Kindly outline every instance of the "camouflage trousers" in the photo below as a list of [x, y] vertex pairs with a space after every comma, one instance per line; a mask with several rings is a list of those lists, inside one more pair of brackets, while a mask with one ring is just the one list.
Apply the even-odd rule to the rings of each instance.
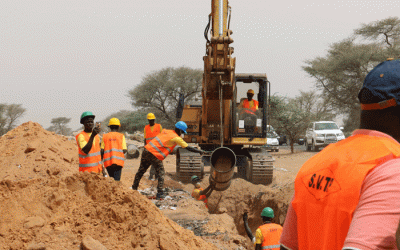
[[157, 177], [156, 172], [154, 165], [151, 165], [150, 170], [149, 179], [154, 179], [154, 176], [157, 180], [158, 179], [158, 175]]
[[162, 161], [158, 159], [151, 153], [146, 149], [144, 149], [142, 155], [140, 165], [138, 171], [135, 176], [134, 182], [132, 186], [132, 189], [137, 190], [137, 189], [139, 185], [140, 181], [144, 174], [150, 166], [151, 165], [153, 165], [156, 172], [156, 177], [158, 177], [158, 181], [157, 190], [159, 193], [163, 192], [164, 178], [165, 173], [164, 168]]

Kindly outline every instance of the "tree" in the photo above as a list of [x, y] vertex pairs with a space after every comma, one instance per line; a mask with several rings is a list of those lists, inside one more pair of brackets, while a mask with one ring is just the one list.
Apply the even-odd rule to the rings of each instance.
[[26, 111], [26, 109], [22, 107], [22, 104], [0, 104], [0, 134], [4, 134], [13, 129], [18, 119], [24, 115]]
[[136, 131], [143, 131], [145, 126], [149, 123], [148, 122], [146, 118], [147, 113], [143, 110], [139, 111], [134, 111], [122, 110], [109, 116], [102, 122], [105, 125], [101, 127], [103, 128], [108, 125], [109, 120], [114, 117], [119, 119], [121, 124], [120, 131], [120, 132], [124, 132], [133, 133]]
[[[325, 102], [330, 104], [337, 114], [342, 114], [345, 118], [345, 132], [348, 133], [359, 127], [359, 120], [355, 120], [355, 114], [359, 117], [360, 108], [357, 96], [360, 89], [367, 74], [371, 70], [378, 64], [388, 58], [397, 58], [400, 53], [400, 20], [396, 17], [361, 25], [361, 28], [354, 30], [354, 36], [339, 42], [332, 44], [325, 57], [318, 57], [312, 60], [305, 61], [307, 65], [303, 68], [310, 76], [316, 80], [316, 86], [321, 92]], [[370, 41], [369, 43], [356, 43], [357, 38], [363, 38]]]
[[274, 128], [287, 136], [289, 140], [291, 149], [291, 153], [294, 153], [294, 143], [305, 131], [310, 120], [309, 113], [299, 107], [294, 99], [287, 98], [276, 96], [271, 96], [271, 124]]
[[322, 120], [332, 120], [335, 116], [329, 103], [327, 103], [314, 91], [305, 92], [300, 90], [300, 95], [293, 98], [274, 96], [271, 97], [271, 125], [278, 131], [285, 134], [289, 140], [291, 149], [291, 153], [294, 153], [294, 142], [305, 136], [305, 132], [309, 123], [313, 121]]
[[53, 131], [58, 134], [65, 135], [70, 135], [72, 132], [71, 128], [67, 127], [67, 124], [70, 122], [71, 118], [62, 117], [52, 118], [51, 122], [53, 125], [46, 130]]
[[186, 67], [175, 68], [170, 67], [152, 72], [144, 76], [140, 84], [136, 86], [128, 92], [128, 95], [131, 99], [132, 106], [136, 108], [143, 109], [156, 114], [158, 121], [166, 127], [171, 127], [176, 121], [175, 115], [179, 101], [180, 94], [183, 96], [186, 102], [192, 99], [195, 95], [201, 91], [202, 76], [203, 71], [199, 69], [193, 69]]

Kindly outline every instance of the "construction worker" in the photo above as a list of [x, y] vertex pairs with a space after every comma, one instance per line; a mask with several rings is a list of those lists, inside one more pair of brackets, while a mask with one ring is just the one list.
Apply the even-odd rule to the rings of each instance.
[[256, 111], [257, 111], [259, 106], [259, 102], [258, 101], [253, 99], [254, 94], [255, 94], [254, 90], [250, 89], [247, 92], [247, 99], [243, 100], [239, 105], [239, 109], [240, 108], [244, 110], [240, 113], [246, 113], [251, 115], [255, 115]]
[[400, 60], [389, 60], [376, 66], [365, 78], [363, 86], [358, 95], [361, 109], [360, 129], [354, 131], [351, 136], [337, 143], [330, 145], [305, 163], [296, 176], [294, 196], [289, 206], [281, 238], [281, 249], [327, 249], [331, 250], [340, 249], [397, 249], [395, 235], [400, 216], [400, 143]]
[[94, 127], [94, 119], [95, 117], [92, 112], [88, 111], [84, 111], [81, 116], [80, 123], [84, 125], [84, 130], [76, 135], [76, 140], [78, 145], [79, 155], [79, 172], [89, 172], [102, 173], [102, 163], [100, 151], [100, 139], [98, 135], [101, 130], [99, 124]]
[[208, 198], [211, 194], [214, 189], [215, 185], [215, 183], [211, 183], [206, 189], [201, 188], [200, 183], [201, 181], [199, 177], [194, 175], [194, 176], [191, 177], [191, 182], [194, 186], [195, 187], [191, 194], [193, 198], [194, 198], [199, 201], [203, 201], [205, 203], [206, 207], [207, 209], [208, 207]]
[[[162, 131], [162, 127], [161, 124], [159, 124], [155, 123], [155, 116], [153, 113], [149, 113], [148, 112], [147, 117], [149, 124], [145, 126], [144, 131], [144, 146], [153, 139]], [[151, 164], [149, 179], [150, 180], [154, 179], [155, 173], [156, 175], [155, 167], [152, 165]], [[158, 180], [158, 176], [156, 176], [157, 178]]]
[[132, 190], [137, 190], [141, 179], [144, 174], [147, 170], [150, 165], [154, 165], [158, 176], [158, 180], [157, 193], [156, 198], [161, 200], [164, 196], [163, 190], [164, 176], [164, 168], [162, 162], [169, 154], [173, 150], [176, 145], [180, 145], [183, 148], [185, 148], [190, 151], [202, 154], [207, 152], [190, 146], [180, 137], [187, 133], [186, 132], [187, 126], [185, 122], [180, 121], [175, 124], [175, 130], [164, 130], [147, 144], [144, 149], [142, 154], [140, 166], [135, 176], [134, 182], [132, 186]]
[[110, 118], [108, 126], [110, 128], [111, 132], [104, 134], [101, 143], [101, 155], [103, 162], [104, 166], [106, 169], [110, 177], [114, 178], [115, 181], [120, 181], [122, 170], [125, 160], [125, 153], [127, 153], [127, 149], [125, 137], [124, 135], [118, 132], [121, 125], [120, 120], [116, 118]]
[[278, 224], [272, 223], [274, 217], [274, 213], [273, 209], [269, 207], [265, 207], [261, 213], [261, 217], [264, 225], [259, 226], [256, 232], [256, 237], [254, 237], [248, 225], [248, 216], [246, 211], [243, 215], [243, 219], [245, 227], [246, 232], [251, 241], [255, 244], [255, 250], [267, 249], [270, 250], [280, 250], [280, 245], [279, 243], [282, 232], [282, 226]]

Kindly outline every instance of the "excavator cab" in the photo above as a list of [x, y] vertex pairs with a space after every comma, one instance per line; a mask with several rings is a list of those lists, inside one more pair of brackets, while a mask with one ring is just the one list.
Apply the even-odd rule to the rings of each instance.
[[[233, 121], [232, 137], [257, 138], [266, 138], [266, 134], [268, 119], [268, 107], [267, 103], [268, 101], [267, 96], [269, 92], [267, 89], [268, 83], [267, 78], [265, 74], [236, 74], [235, 76], [236, 86], [234, 98], [236, 98], [233, 102], [237, 104], [233, 107], [232, 123]], [[251, 89], [254, 93], [252, 100], [248, 102], [247, 92]]]

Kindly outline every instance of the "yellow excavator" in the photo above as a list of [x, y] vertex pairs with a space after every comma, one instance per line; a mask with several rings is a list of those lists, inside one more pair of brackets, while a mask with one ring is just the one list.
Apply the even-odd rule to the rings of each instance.
[[[206, 41], [206, 54], [203, 58], [204, 68], [201, 97], [202, 103], [185, 105], [182, 98], [177, 113], [177, 118], [187, 123], [188, 127], [184, 140], [189, 143], [197, 143], [202, 150], [211, 151], [221, 147], [229, 148], [236, 156], [236, 163], [238, 176], [256, 184], [268, 184], [272, 182], [273, 174], [273, 158], [262, 146], [267, 143], [268, 112], [270, 89], [270, 84], [265, 73], [235, 74], [235, 67], [236, 60], [232, 55], [235, 49], [229, 45], [233, 42], [230, 28], [231, 8], [228, 4], [228, 0], [212, 0], [212, 10], [204, 34]], [[204, 156], [179, 148], [176, 154], [176, 170], [179, 181], [189, 182], [192, 175], [202, 178], [204, 174], [204, 165], [210, 165], [210, 156]], [[248, 105], [243, 105], [250, 88], [259, 107], [250, 109]]]

